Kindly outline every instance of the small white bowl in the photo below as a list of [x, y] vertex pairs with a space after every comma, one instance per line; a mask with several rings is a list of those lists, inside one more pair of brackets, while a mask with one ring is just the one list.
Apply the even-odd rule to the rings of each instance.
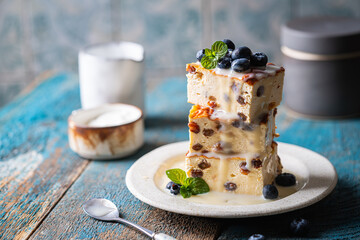
[[[137, 107], [132, 105], [117, 103], [119, 104], [106, 104], [90, 109], [81, 109], [73, 111], [68, 120], [68, 131], [70, 148], [82, 157], [92, 159], [113, 159], [127, 156], [135, 152], [143, 145], [144, 139], [144, 129], [143, 112]], [[121, 121], [121, 118], [116, 118], [116, 115], [123, 115], [123, 117], [127, 118], [126, 121]]]

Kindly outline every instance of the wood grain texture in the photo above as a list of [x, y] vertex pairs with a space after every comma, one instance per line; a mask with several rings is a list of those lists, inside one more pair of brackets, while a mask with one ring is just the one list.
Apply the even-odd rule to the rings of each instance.
[[76, 93], [76, 79], [62, 76], [58, 76], [42, 84], [29, 94], [20, 98], [0, 111], [0, 235], [0, 239], [25, 239], [31, 234], [64, 194], [69, 187], [77, 178], [88, 164], [88, 160], [79, 160], [69, 149], [67, 145], [67, 125], [66, 120], [68, 115], [77, 103], [65, 105], [62, 101], [62, 97], [72, 90]]
[[92, 162], [86, 170], [68, 191], [64, 197], [44, 221], [30, 239], [123, 239], [147, 239], [145, 236], [130, 228], [127, 228], [120, 224], [106, 223], [95, 220], [87, 216], [83, 211], [81, 207], [86, 200], [96, 197], [109, 199], [117, 205], [121, 212], [121, 216], [129, 220], [137, 223], [152, 230], [163, 232], [183, 239], [214, 239], [218, 230], [218, 224], [211, 219], [197, 218], [170, 213], [149, 206], [136, 199], [127, 189], [125, 183], [125, 177], [127, 169], [132, 165], [133, 161], [137, 159], [145, 153], [158, 146], [146, 144], [139, 153], [126, 159], [122, 159], [113, 161], [100, 161]]
[[[90, 218], [82, 212], [81, 206], [84, 201], [96, 197], [102, 197], [110, 199], [119, 207], [123, 217], [127, 219], [138, 223], [150, 229], [166, 233], [184, 239], [213, 239], [219, 234], [220, 224], [215, 220], [203, 218], [197, 218], [170, 213], [154, 208], [137, 200], [127, 189], [125, 183], [125, 175], [127, 170], [135, 160], [151, 150], [166, 143], [188, 139], [187, 120], [187, 114], [189, 107], [179, 107], [179, 103], [186, 104], [186, 98], [183, 94], [186, 88], [186, 81], [182, 78], [178, 79], [174, 78], [167, 81], [158, 87], [148, 92], [147, 99], [147, 114], [145, 138], [145, 145], [137, 154], [123, 159], [112, 161], [92, 161], [87, 168], [45, 220], [31, 237], [31, 239], [144, 239], [147, 238], [132, 229], [116, 224], [100, 222]], [[169, 102], [165, 100], [169, 93], [175, 101]]]
[[[312, 226], [308, 237], [320, 239], [360, 239], [360, 119], [321, 121], [296, 118], [289, 115], [285, 108], [280, 108], [277, 120], [278, 130], [281, 136], [278, 140], [299, 145], [315, 151], [328, 157], [336, 168], [339, 176], [339, 182], [333, 193], [319, 203], [301, 210], [275, 216], [241, 219], [211, 219], [191, 217], [167, 212], [153, 208], [141, 202], [131, 195], [124, 184], [126, 171], [134, 161], [147, 152], [163, 144], [188, 139], [187, 116], [190, 106], [186, 101], [186, 77], [168, 79], [157, 86], [152, 86], [146, 98], [147, 110], [145, 145], [136, 155], [113, 161], [94, 161], [89, 164], [81, 175], [42, 222], [30, 238], [35, 239], [148, 239], [142, 235], [131, 229], [118, 224], [100, 222], [90, 218], [83, 213], [81, 206], [84, 201], [94, 197], [103, 197], [112, 200], [119, 207], [123, 217], [157, 231], [163, 232], [182, 239], [247, 239], [252, 233], [262, 233], [269, 238], [289, 238], [288, 223], [295, 217], [304, 217], [310, 220]], [[78, 86], [72, 83], [71, 77], [67, 76], [60, 83], [58, 78], [47, 81], [48, 87], [44, 88], [50, 101], [54, 98], [56, 103], [45, 105], [35, 105], [31, 110], [22, 100], [8, 106], [0, 112], [0, 130], [2, 134], [0, 145], [0, 156], [7, 161], [11, 160], [14, 164], [8, 164], [5, 171], [14, 173], [6, 176], [0, 171], [1, 182], [0, 200], [7, 196], [9, 201], [18, 201], [6, 194], [11, 186], [18, 186], [16, 181], [23, 182], [25, 190], [28, 179], [36, 180], [35, 172], [40, 176], [47, 175], [39, 169], [47, 169], [48, 165], [41, 166], [47, 158], [50, 164], [59, 165], [64, 171], [73, 172], [72, 179], [84, 166], [73, 165], [85, 162], [69, 151], [66, 143], [66, 120], [64, 116], [79, 106]], [[59, 170], [50, 181], [49, 186], [38, 190], [35, 202], [40, 200], [40, 195], [46, 194], [41, 200], [60, 198], [55, 192], [61, 192], [54, 183], [59, 182], [59, 178], [64, 172]], [[51, 113], [45, 108], [62, 109], [61, 113]], [[55, 202], [51, 202], [45, 208], [39, 207], [39, 212], [48, 210]], [[14, 110], [17, 106], [25, 112], [19, 120], [19, 112]], [[17, 212], [18, 218], [34, 217]], [[22, 227], [34, 229], [37, 223], [32, 225], [28, 223]], [[24, 161], [28, 159], [29, 164], [16, 164]], [[63, 162], [54, 162], [60, 157]], [[28, 96], [35, 94], [41, 86]], [[49, 194], [49, 189], [56, 189]], [[30, 114], [33, 110], [37, 114]], [[3, 130], [10, 128], [10, 132]], [[4, 212], [0, 207], [0, 214]], [[0, 224], [0, 233], [3, 228]], [[52, 149], [50, 155], [48, 149]]]
[[[142, 226], [153, 230], [156, 232], [165, 232], [170, 235], [175, 237], [180, 240], [192, 240], [201, 239], [208, 240], [215, 239], [220, 234], [220, 230], [221, 224], [218, 219], [204, 218], [194, 217], [177, 214], [168, 212], [155, 208], [151, 208], [144, 213], [144, 217], [139, 219], [138, 223]], [[139, 238], [139, 234], [135, 232], [128, 228], [127, 228], [120, 234], [120, 239], [135, 239]]]

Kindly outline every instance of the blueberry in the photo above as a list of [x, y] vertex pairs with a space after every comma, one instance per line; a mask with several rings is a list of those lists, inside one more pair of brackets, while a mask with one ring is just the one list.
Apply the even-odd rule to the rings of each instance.
[[205, 54], [205, 49], [201, 49], [203, 50], [199, 50], [196, 54], [196, 57], [198, 61], [201, 61], [202, 58]]
[[182, 186], [171, 181], [166, 185], [167, 190], [168, 189], [169, 189], [171, 194], [177, 195], [180, 191], [180, 188]]
[[228, 39], [224, 39], [223, 42], [227, 45], [228, 49], [233, 49], [231, 50], [235, 49], [235, 45], [232, 41]]
[[266, 239], [264, 235], [260, 234], [255, 234], [251, 235], [248, 239], [249, 240], [265, 240]]
[[222, 69], [227, 69], [231, 67], [231, 59], [227, 57], [224, 57], [218, 64], [217, 66]]
[[280, 186], [292, 186], [296, 184], [296, 178], [293, 174], [289, 173], [283, 173], [279, 175], [275, 178], [275, 180], [276, 184]]
[[232, 58], [233, 60], [237, 59], [246, 58], [250, 60], [251, 54], [252, 54], [251, 50], [247, 47], [245, 46], [241, 46], [243, 47], [240, 47], [236, 49], [232, 52]]
[[170, 190], [170, 193], [175, 195], [179, 194], [180, 190], [180, 186], [176, 184], [174, 185], [173, 186]]
[[182, 185], [177, 184], [173, 184], [170, 189], [173, 190], [179, 190], [181, 186]]
[[169, 189], [173, 186], [172, 185], [176, 184], [174, 182], [170, 181], [166, 186], [167, 189]]
[[263, 195], [265, 199], [276, 199], [278, 196], [278, 192], [277, 188], [273, 185], [268, 184], [270, 185], [265, 185], [263, 188]]
[[173, 183], [170, 188], [170, 193], [175, 195], [179, 194], [181, 185]]
[[301, 218], [295, 218], [290, 224], [290, 230], [293, 235], [298, 236], [304, 236], [308, 233], [309, 229], [309, 221], [305, 219]]
[[252, 67], [253, 66], [266, 66], [267, 62], [268, 62], [268, 58], [267, 57], [264, 53], [260, 52], [254, 52], [256, 53], [252, 54], [250, 59]]
[[181, 189], [176, 189], [178, 190], [170, 190], [170, 193], [174, 195], [175, 195], [179, 194], [180, 190]]
[[237, 71], [235, 72], [240, 72], [248, 70], [250, 67], [250, 61], [246, 58], [239, 58], [241, 59], [237, 59], [233, 61], [232, 62], [231, 66], [232, 70]]

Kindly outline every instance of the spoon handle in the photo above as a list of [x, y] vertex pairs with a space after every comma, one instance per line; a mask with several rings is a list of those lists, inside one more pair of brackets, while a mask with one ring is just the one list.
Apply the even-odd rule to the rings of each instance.
[[143, 227], [140, 226], [136, 224], [121, 218], [114, 218], [116, 219], [112, 219], [116, 222], [123, 223], [133, 227], [142, 232], [148, 236], [152, 239], [157, 240], [176, 240], [176, 239], [170, 236], [163, 233], [160, 233], [156, 234], [152, 231]]
[[[121, 218], [117, 218], [113, 219], [113, 221], [121, 223], [123, 223], [132, 227], [140, 231], [148, 236], [153, 239], [155, 235], [155, 233], [154, 232], [150, 230], [140, 226], [136, 224]], [[161, 240], [160, 238], [159, 240]]]
[[163, 233], [158, 233], [157, 235], [156, 233], [153, 239], [156, 240], [176, 240], [174, 237], [167, 235]]

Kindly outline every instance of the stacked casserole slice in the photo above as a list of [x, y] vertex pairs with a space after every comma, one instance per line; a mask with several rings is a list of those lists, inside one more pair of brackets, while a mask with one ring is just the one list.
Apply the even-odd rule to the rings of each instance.
[[277, 143], [273, 140], [276, 135], [275, 130], [275, 119], [277, 107], [281, 103], [284, 73], [284, 68], [269, 63], [265, 66], [260, 68], [254, 67], [243, 73], [234, 72], [227, 69], [206, 69], [198, 62], [187, 64], [188, 92], [188, 102], [194, 104], [189, 115], [189, 123], [190, 143], [189, 150], [186, 156], [186, 172], [189, 177], [202, 177], [207, 183], [211, 190], [244, 194], [261, 195], [263, 186], [273, 183], [275, 177], [281, 173], [282, 167], [277, 152]]

